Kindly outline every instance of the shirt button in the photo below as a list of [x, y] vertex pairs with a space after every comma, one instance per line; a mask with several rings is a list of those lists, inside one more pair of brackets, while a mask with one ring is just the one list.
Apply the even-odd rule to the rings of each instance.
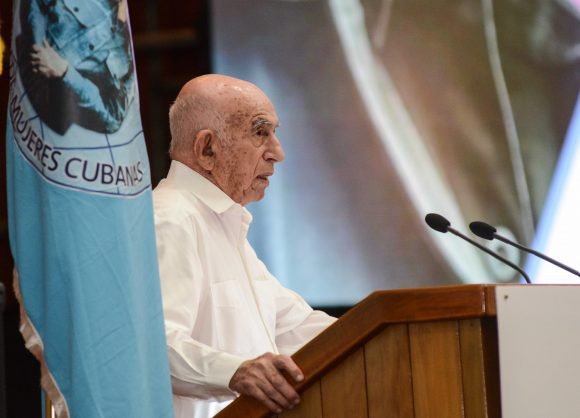
[[74, 7], [73, 10], [75, 12], [79, 12], [79, 8], [78, 7]]
[[93, 44], [89, 44], [89, 48], [90, 50], [94, 50], [94, 45]]

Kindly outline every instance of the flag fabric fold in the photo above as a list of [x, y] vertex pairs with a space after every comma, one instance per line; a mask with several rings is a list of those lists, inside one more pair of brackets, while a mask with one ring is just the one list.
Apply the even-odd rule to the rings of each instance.
[[27, 346], [41, 363], [42, 383], [59, 417], [83, 417], [154, 418], [173, 417], [171, 391], [156, 254], [149, 168], [139, 113], [139, 104], [126, 1], [96, 0], [15, 1], [13, 31], [8, 72], [10, 86], [6, 136], [8, 207], [10, 244], [15, 263], [15, 289], [21, 304], [21, 330]]

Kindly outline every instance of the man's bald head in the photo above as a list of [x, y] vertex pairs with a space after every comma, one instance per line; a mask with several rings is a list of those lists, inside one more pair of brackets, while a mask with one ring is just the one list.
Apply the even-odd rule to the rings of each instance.
[[229, 99], [230, 97], [240, 96], [242, 97], [258, 93], [265, 97], [265, 94], [255, 85], [250, 82], [228, 76], [216, 74], [209, 74], [194, 78], [185, 84], [180, 91], [177, 98], [178, 100], [182, 97], [194, 95], [198, 95], [209, 96], [217, 98], [224, 98]]
[[227, 76], [215, 74], [210, 74], [194, 78], [185, 84], [180, 91], [174, 103], [170, 108], [169, 117], [171, 136], [170, 155], [172, 159], [182, 160], [191, 158], [191, 143], [197, 132], [206, 129], [214, 130], [221, 141], [228, 143], [228, 127], [239, 122], [236, 118], [237, 110], [247, 102], [257, 97], [263, 99], [268, 100], [264, 93], [255, 85], [246, 81]]

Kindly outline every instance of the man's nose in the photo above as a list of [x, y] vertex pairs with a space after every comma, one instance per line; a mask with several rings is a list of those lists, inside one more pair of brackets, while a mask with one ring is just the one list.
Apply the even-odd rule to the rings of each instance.
[[284, 160], [285, 154], [281, 143], [275, 134], [271, 139], [271, 140], [265, 155], [266, 160], [276, 162], [280, 162]]

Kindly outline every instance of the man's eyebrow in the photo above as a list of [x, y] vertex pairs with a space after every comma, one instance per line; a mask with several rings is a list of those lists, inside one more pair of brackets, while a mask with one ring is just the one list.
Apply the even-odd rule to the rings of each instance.
[[252, 122], [252, 129], [255, 131], [267, 126], [268, 127], [272, 127], [273, 123], [269, 120], [263, 117], [256, 117]]

